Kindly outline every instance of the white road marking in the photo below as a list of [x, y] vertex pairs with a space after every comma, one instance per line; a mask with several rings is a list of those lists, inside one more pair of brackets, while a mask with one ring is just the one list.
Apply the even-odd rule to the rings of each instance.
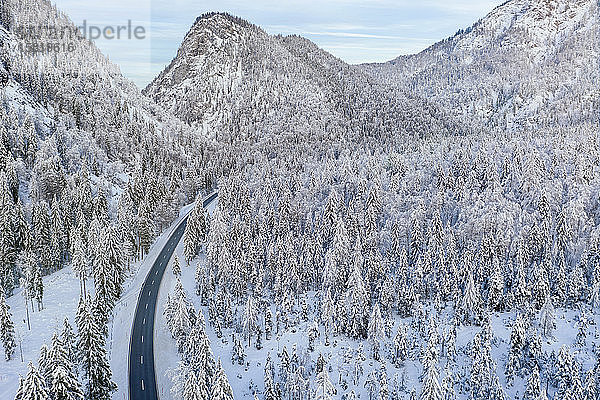
[[145, 342], [144, 341], [144, 338], [142, 334], [141, 339], [141, 343]]
[[157, 272], [156, 270], [155, 275], [158, 275], [158, 271]]
[[151, 290], [149, 290], [148, 293], [149, 296], [151, 296]]
[[148, 303], [146, 303], [145, 307], [147, 310], [148, 306]]
[[143, 355], [141, 355], [140, 358], [140, 364], [143, 364]]
[[152, 285], [154, 285], [155, 281], [156, 280], [152, 280]]
[[146, 322], [146, 318], [143, 319], [143, 324], [147, 323]]
[[145, 390], [144, 387], [144, 382], [142, 378], [141, 383], [141, 390], [144, 391]]

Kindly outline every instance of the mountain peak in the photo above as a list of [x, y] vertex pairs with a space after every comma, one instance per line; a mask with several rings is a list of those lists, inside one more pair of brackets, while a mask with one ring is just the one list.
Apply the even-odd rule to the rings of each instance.
[[386, 64], [365, 66], [368, 71], [383, 80], [433, 99], [446, 109], [453, 110], [458, 117], [467, 116], [482, 124], [517, 130], [536, 129], [540, 126], [567, 126], [589, 120], [599, 101], [597, 85], [599, 44], [598, 3], [594, 0], [511, 0], [499, 6], [471, 27], [415, 55], [402, 56]]
[[245, 28], [250, 28], [252, 29], [257, 28], [255, 25], [242, 18], [233, 15], [226, 12], [208, 12], [198, 16], [194, 24], [194, 25], [217, 21], [233, 23]]

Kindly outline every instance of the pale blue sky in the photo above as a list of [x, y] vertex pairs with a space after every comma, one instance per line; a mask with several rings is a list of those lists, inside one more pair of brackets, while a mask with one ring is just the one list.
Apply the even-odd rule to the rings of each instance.
[[122, 72], [141, 88], [145, 87], [174, 57], [181, 41], [198, 15], [211, 11], [225, 11], [243, 18], [263, 28], [270, 34], [298, 34], [308, 38], [324, 49], [350, 63], [381, 62], [390, 60], [402, 54], [416, 53], [468, 26], [483, 17], [504, 0], [293, 0], [289, 1], [277, 0], [105, 0], [101, 2], [88, 0], [52, 0], [61, 9], [66, 12], [77, 25], [82, 25], [83, 21], [103, 27], [125, 25], [131, 19], [133, 24], [145, 27], [148, 37], [144, 40], [96, 40], [98, 47], [121, 67]]

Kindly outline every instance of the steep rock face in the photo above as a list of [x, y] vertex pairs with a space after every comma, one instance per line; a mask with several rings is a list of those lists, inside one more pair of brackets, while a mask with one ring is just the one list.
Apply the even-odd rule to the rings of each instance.
[[467, 116], [478, 123], [510, 131], [555, 126], [570, 126], [597, 120], [600, 92], [596, 83], [600, 77], [599, 52], [600, 43], [598, 7], [597, 1], [555, 0], [511, 0], [500, 6], [468, 29], [459, 31], [456, 35], [432, 46], [417, 55], [403, 56], [384, 64], [363, 65], [366, 71], [380, 80], [425, 96], [458, 116]]
[[228, 143], [246, 141], [252, 143], [272, 141], [274, 137], [298, 143], [347, 140], [361, 141], [365, 138], [399, 138], [404, 135], [421, 136], [440, 133], [449, 134], [461, 131], [461, 127], [439, 109], [416, 97], [402, 93], [392, 96], [387, 86], [379, 83], [354, 66], [350, 66], [319, 48], [311, 42], [298, 36], [271, 36], [252, 24], [226, 14], [211, 13], [199, 17], [185, 38], [176, 56], [169, 66], [143, 92], [185, 121], [212, 133], [219, 141]]

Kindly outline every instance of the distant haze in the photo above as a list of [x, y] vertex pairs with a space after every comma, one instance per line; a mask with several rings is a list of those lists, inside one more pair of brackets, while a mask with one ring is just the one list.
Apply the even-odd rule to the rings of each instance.
[[163, 0], [106, 0], [102, 2], [86, 0], [54, 0], [55, 4], [69, 15], [75, 24], [79, 26], [84, 22], [102, 27], [127, 25], [130, 19], [135, 26], [144, 26], [148, 35], [144, 40], [119, 40], [97, 39], [96, 44], [110, 59], [121, 67], [122, 72], [141, 88], [145, 87], [173, 58], [184, 36], [198, 16], [209, 11], [226, 11], [261, 27], [271, 34], [297, 34], [308, 38], [327, 51], [349, 63], [384, 62], [403, 54], [416, 53], [468, 26], [484, 16], [503, 1], [499, 0], [424, 0], [417, 2], [413, 0], [330, 0], [326, 1], [304, 0], [281, 1], [269, 0], [242, 1], [238, 0], [207, 0], [203, 1]]

